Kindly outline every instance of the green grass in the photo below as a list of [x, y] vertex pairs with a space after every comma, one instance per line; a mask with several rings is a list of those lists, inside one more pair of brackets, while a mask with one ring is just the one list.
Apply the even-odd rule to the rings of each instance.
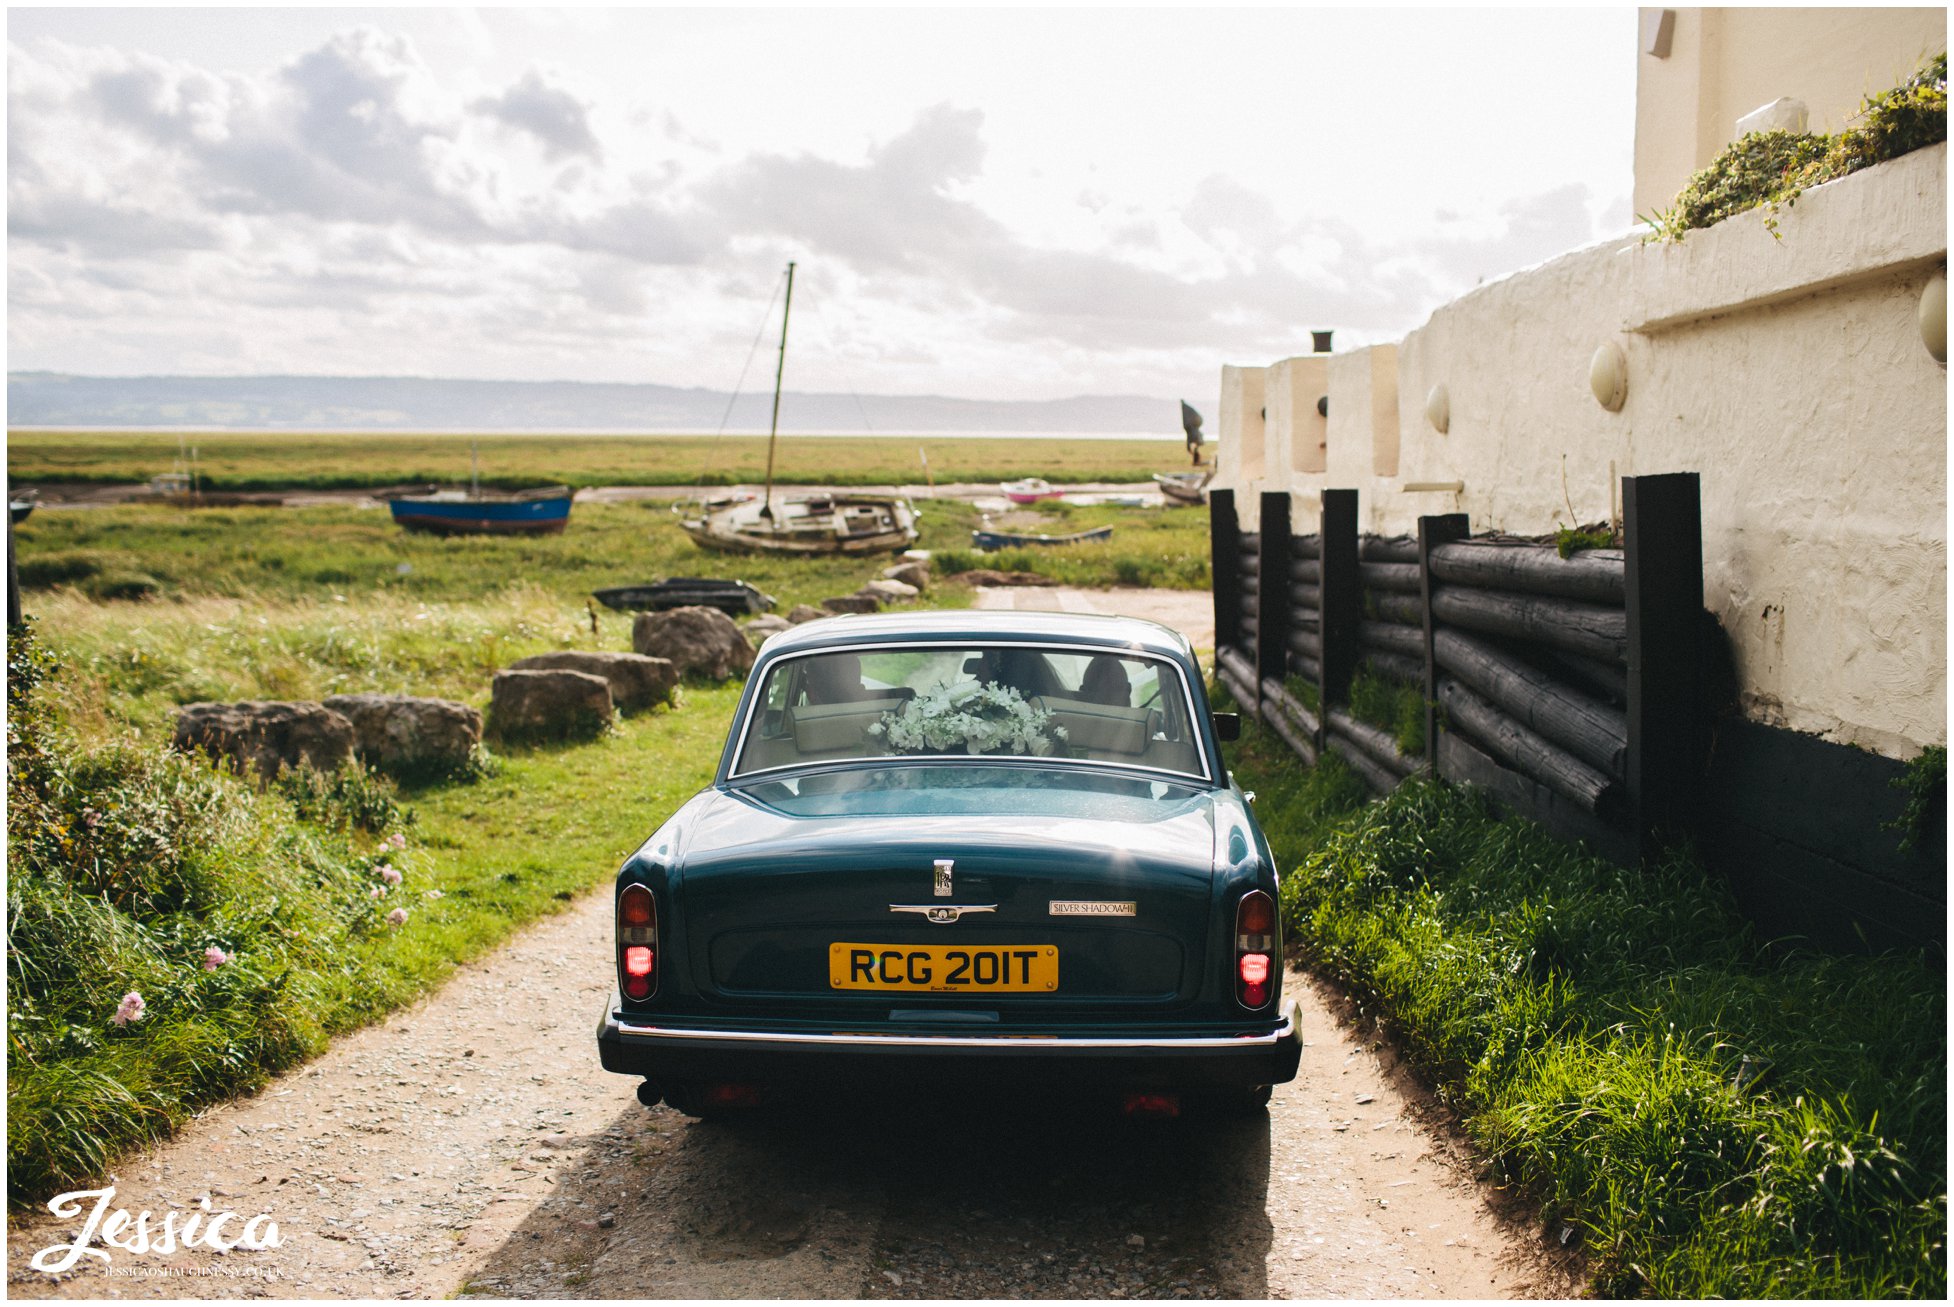
[[[936, 482], [996, 482], [1036, 475], [1055, 483], [1145, 482], [1156, 472], [1180, 469], [1186, 454], [1176, 440], [973, 439], [926, 436], [780, 437], [775, 467], [782, 483], [924, 485], [927, 475], [918, 450], [928, 453], [928, 471]], [[353, 489], [421, 482], [465, 483], [470, 475], [470, 436], [446, 434], [202, 432], [182, 438], [196, 448], [199, 482], [205, 489], [241, 491]], [[764, 478], [767, 440], [762, 437], [687, 435], [608, 436], [566, 435], [485, 435], [476, 438], [483, 484], [494, 486], [759, 484]], [[8, 473], [11, 483], [131, 483], [173, 470], [179, 456], [179, 434], [153, 431], [83, 432], [22, 429], [9, 432]]]
[[1350, 712], [1359, 720], [1391, 733], [1401, 753], [1408, 757], [1422, 757], [1425, 751], [1425, 722], [1423, 693], [1418, 688], [1360, 665], [1353, 676], [1350, 689]]
[[[664, 504], [579, 504], [567, 531], [557, 536], [444, 538], [408, 533], [393, 525], [385, 510], [347, 507], [182, 510], [153, 504], [39, 512], [15, 529], [17, 560], [29, 612], [36, 611], [37, 594], [66, 586], [101, 599], [103, 580], [140, 572], [154, 583], [148, 594], [189, 598], [220, 596], [336, 601], [370, 595], [409, 601], [474, 601], [515, 581], [581, 606], [592, 589], [677, 575], [739, 576], [778, 598], [781, 610], [852, 591], [893, 562], [889, 557], [812, 559], [714, 554], [697, 548], [678, 528], [676, 515]], [[938, 577], [972, 566], [1037, 570], [1069, 583], [1091, 585], [1146, 584], [1202, 589], [1207, 583], [1206, 508], [1126, 509], [1056, 505], [1039, 514], [1050, 530], [1075, 530], [1112, 521], [1118, 527], [1111, 541], [1081, 547], [984, 555], [968, 549], [978, 513], [964, 500], [927, 500], [921, 502], [921, 547], [939, 552]]]
[[1346, 982], [1394, 1028], [1504, 1175], [1539, 1197], [1550, 1233], [1564, 1227], [1586, 1244], [1599, 1293], [1682, 1298], [1944, 1296], [1946, 1211], [1945, 986], [1942, 972], [1922, 956], [1836, 957], [1766, 947], [1754, 939], [1720, 884], [1686, 855], [1630, 872], [1589, 856], [1519, 819], [1503, 819], [1475, 794], [1419, 781], [1368, 807], [1339, 767], [1304, 768], [1253, 727], [1231, 753], [1238, 780], [1262, 793], [1257, 807], [1285, 873], [1282, 908], [1293, 951], [1314, 968]]

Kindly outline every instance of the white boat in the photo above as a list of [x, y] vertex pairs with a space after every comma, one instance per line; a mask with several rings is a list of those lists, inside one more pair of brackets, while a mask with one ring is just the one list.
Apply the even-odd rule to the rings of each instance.
[[1041, 478], [1026, 478], [1017, 481], [1000, 483], [1000, 488], [1012, 503], [1027, 504], [1062, 498], [1064, 491], [1055, 488]]
[[911, 547], [919, 537], [914, 506], [904, 497], [833, 490], [820, 490], [781, 497], [774, 493], [774, 467], [782, 379], [795, 264], [787, 264], [787, 282], [769, 438], [766, 484], [760, 496], [740, 492], [706, 501], [696, 518], [682, 520], [680, 526], [699, 547], [721, 552], [826, 555], [895, 552]]
[[1152, 478], [1168, 498], [1188, 503], [1198, 504], [1203, 502], [1206, 488], [1215, 475], [1215, 471], [1210, 469], [1204, 472], [1190, 472], [1154, 474]]

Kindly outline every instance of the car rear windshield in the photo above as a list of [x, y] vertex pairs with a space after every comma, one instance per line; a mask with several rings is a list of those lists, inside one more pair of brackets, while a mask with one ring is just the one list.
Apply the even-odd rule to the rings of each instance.
[[1165, 659], [1085, 648], [1006, 646], [907, 646], [840, 650], [785, 658], [773, 663], [751, 710], [731, 774], [738, 776], [837, 760], [918, 757], [1046, 758], [1123, 766], [1206, 778], [1206, 766], [1185, 682], [1176, 665]]

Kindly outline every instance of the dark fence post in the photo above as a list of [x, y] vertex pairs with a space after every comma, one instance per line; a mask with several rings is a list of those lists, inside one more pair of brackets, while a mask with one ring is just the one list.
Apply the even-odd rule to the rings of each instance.
[[1440, 776], [1439, 763], [1438, 671], [1434, 651], [1435, 616], [1433, 610], [1434, 577], [1431, 566], [1432, 551], [1442, 545], [1468, 538], [1471, 532], [1467, 514], [1422, 515], [1418, 521], [1418, 552], [1424, 681], [1424, 709], [1427, 770], [1434, 777]]
[[1327, 489], [1321, 492], [1320, 539], [1321, 585], [1320, 622], [1321, 650], [1321, 699], [1326, 722], [1330, 704], [1347, 702], [1352, 678], [1359, 655], [1359, 631], [1364, 614], [1359, 565], [1358, 492], [1352, 489]]
[[15, 557], [13, 522], [10, 512], [7, 531], [7, 625], [10, 632], [23, 623]]
[[1288, 642], [1293, 623], [1290, 593], [1290, 569], [1292, 552], [1291, 497], [1287, 492], [1263, 492], [1260, 505], [1260, 561], [1255, 662], [1258, 692], [1264, 679], [1273, 678], [1279, 685], [1287, 675]]
[[1627, 636], [1627, 799], [1636, 818], [1645, 856], [1663, 839], [1686, 829], [1699, 783], [1705, 725], [1701, 673], [1703, 571], [1699, 475], [1692, 472], [1623, 478]]
[[1241, 615], [1240, 530], [1233, 489], [1216, 489], [1209, 494], [1211, 550], [1211, 574], [1215, 627], [1215, 650], [1217, 657], [1224, 648], [1238, 645], [1241, 637]]

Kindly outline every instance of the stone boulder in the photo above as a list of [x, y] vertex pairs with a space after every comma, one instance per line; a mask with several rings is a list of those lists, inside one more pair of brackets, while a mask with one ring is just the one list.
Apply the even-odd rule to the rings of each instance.
[[744, 629], [749, 641], [762, 641], [769, 636], [791, 628], [793, 624], [787, 618], [769, 614], [757, 618], [747, 623]]
[[973, 569], [955, 574], [949, 579], [956, 583], [974, 586], [1054, 586], [1058, 584], [1056, 580], [1033, 572], [1017, 571], [1006, 572], [989, 569]]
[[609, 683], [604, 677], [574, 670], [507, 670], [496, 673], [492, 684], [490, 721], [496, 733], [504, 738], [580, 738], [600, 733], [610, 725], [614, 704]]
[[519, 659], [511, 664], [509, 670], [568, 670], [599, 676], [608, 681], [615, 706], [623, 712], [632, 713], [670, 702], [680, 676], [677, 667], [668, 659], [634, 653], [582, 651], [557, 651]]
[[786, 619], [790, 624], [798, 625], [808, 621], [815, 620], [834, 615], [825, 609], [805, 604], [798, 604], [787, 614]]
[[889, 568], [882, 573], [884, 578], [914, 587], [919, 592], [928, 589], [930, 581], [930, 570], [927, 563], [915, 562], [905, 562]]
[[482, 735], [482, 713], [466, 704], [441, 699], [372, 693], [328, 696], [322, 706], [345, 717], [353, 727], [355, 752], [368, 765], [394, 775], [464, 771]]
[[822, 606], [832, 613], [870, 614], [879, 612], [882, 606], [881, 601], [873, 595], [860, 593], [853, 595], [833, 597], [822, 600]]
[[639, 613], [633, 622], [632, 645], [638, 653], [670, 660], [681, 675], [697, 674], [716, 681], [743, 674], [754, 665], [754, 649], [730, 617], [716, 608], [689, 606], [658, 612]]
[[276, 776], [281, 766], [310, 766], [321, 771], [334, 771], [353, 755], [355, 736], [353, 724], [342, 714], [313, 702], [248, 701], [235, 703], [199, 702], [179, 707], [172, 745], [183, 753], [201, 749], [215, 758], [231, 758], [239, 775], [254, 773], [267, 780]]
[[872, 597], [883, 603], [907, 602], [916, 598], [921, 593], [918, 587], [897, 580], [879, 579], [866, 582], [857, 593], [861, 595]]

